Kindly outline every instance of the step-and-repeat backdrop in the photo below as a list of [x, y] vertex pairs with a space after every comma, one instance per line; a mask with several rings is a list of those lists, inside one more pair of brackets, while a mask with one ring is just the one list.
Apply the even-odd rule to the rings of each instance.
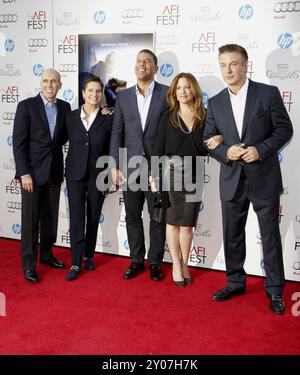
[[[78, 108], [78, 90], [80, 73], [94, 69], [106, 82], [110, 77], [126, 81], [128, 87], [135, 82], [134, 72], [135, 54], [145, 46], [152, 46], [158, 57], [159, 65], [157, 80], [168, 85], [179, 71], [192, 72], [197, 78], [203, 91], [206, 104], [209, 98], [224, 88], [218, 65], [218, 47], [229, 42], [241, 44], [247, 49], [249, 56], [248, 76], [252, 79], [278, 86], [287, 109], [294, 125], [295, 133], [291, 143], [278, 154], [281, 164], [284, 181], [284, 190], [281, 200], [279, 220], [284, 251], [285, 274], [288, 280], [300, 281], [300, 175], [299, 169], [300, 67], [300, 1], [256, 0], [245, 1], [196, 0], [158, 1], [130, 0], [125, 1], [65, 0], [0, 0], [0, 92], [1, 98], [0, 121], [1, 126], [0, 155], [1, 159], [0, 174], [1, 203], [0, 236], [19, 239], [21, 228], [20, 223], [21, 201], [19, 184], [14, 180], [15, 169], [12, 151], [12, 133], [14, 116], [17, 104], [22, 100], [39, 92], [41, 73], [48, 67], [54, 67], [61, 73], [63, 85], [58, 97], [70, 102], [73, 109]], [[218, 188], [219, 164], [208, 156], [205, 160], [205, 190], [190, 256], [190, 265], [221, 270], [225, 269], [222, 241], [221, 212]], [[97, 251], [128, 256], [129, 250], [126, 234], [125, 216], [122, 193], [118, 191], [106, 198], [99, 225]], [[251, 209], [247, 224], [247, 251], [246, 269], [249, 274], [264, 275], [260, 233], [255, 214]], [[57, 245], [70, 246], [67, 192], [65, 182], [61, 188]], [[145, 232], [148, 232], [149, 220], [145, 209]], [[171, 260], [166, 246], [165, 261]]]

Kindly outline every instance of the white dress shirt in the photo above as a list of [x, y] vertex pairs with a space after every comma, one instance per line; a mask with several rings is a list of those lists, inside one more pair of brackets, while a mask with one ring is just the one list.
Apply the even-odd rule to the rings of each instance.
[[84, 110], [82, 105], [80, 115], [82, 123], [86, 129], [88, 131], [90, 127], [95, 119], [99, 111], [99, 107], [93, 112], [88, 117]]
[[238, 92], [237, 94], [232, 93], [228, 87], [228, 90], [229, 94], [232, 108], [235, 122], [240, 138], [241, 138], [242, 133], [243, 121], [245, 109], [247, 93], [249, 82], [248, 78], [247, 78], [245, 83], [242, 87]]
[[144, 97], [139, 90], [137, 84], [136, 87], [136, 91], [138, 108], [142, 129], [144, 130], [148, 113], [152, 96], [154, 88], [155, 82], [153, 81], [150, 85]]

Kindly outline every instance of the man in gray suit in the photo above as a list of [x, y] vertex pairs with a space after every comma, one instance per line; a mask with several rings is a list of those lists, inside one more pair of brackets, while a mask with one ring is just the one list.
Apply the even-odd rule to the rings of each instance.
[[[145, 269], [144, 258], [146, 251], [142, 215], [143, 206], [146, 198], [150, 217], [150, 247], [148, 253], [148, 260], [150, 264], [150, 275], [152, 280], [162, 280], [163, 274], [160, 265], [163, 259], [165, 239], [165, 225], [153, 220], [154, 196], [150, 189], [136, 189], [132, 187], [147, 180], [148, 170], [145, 160], [149, 161], [156, 135], [158, 123], [161, 114], [168, 108], [166, 99], [168, 87], [153, 80], [158, 68], [156, 56], [152, 51], [145, 49], [138, 53], [135, 65], [135, 72], [137, 79], [137, 84], [119, 93], [116, 101], [110, 147], [110, 154], [116, 162], [116, 168], [112, 168], [112, 176], [115, 184], [120, 186], [128, 179], [128, 183], [123, 191], [126, 215], [126, 226], [131, 258], [132, 262], [124, 274], [124, 279], [130, 279], [136, 276]], [[125, 148], [129, 159], [141, 160], [142, 165], [137, 174], [132, 168], [127, 170], [127, 160], [120, 166], [119, 159], [119, 148]]]
[[236, 295], [245, 293], [246, 285], [246, 274], [244, 268], [244, 263], [246, 255], [245, 234], [246, 222], [250, 201], [257, 216], [261, 233], [264, 262], [264, 268], [266, 273], [265, 288], [272, 312], [279, 314], [284, 313], [284, 303], [282, 297], [282, 292], [284, 284], [284, 273], [281, 241], [279, 227], [279, 213], [280, 195], [283, 189], [280, 167], [277, 152], [291, 139], [293, 132], [293, 128], [277, 87], [251, 81], [246, 77], [248, 58], [246, 50], [241, 46], [234, 44], [229, 44], [219, 48], [219, 61], [223, 79], [229, 86], [212, 98], [209, 102], [204, 134], [205, 139], [220, 133], [224, 139], [224, 143], [210, 151], [211, 155], [221, 162], [220, 179], [220, 192], [222, 207], [223, 235], [226, 266], [227, 286], [215, 293], [212, 297], [215, 301], [224, 301]]

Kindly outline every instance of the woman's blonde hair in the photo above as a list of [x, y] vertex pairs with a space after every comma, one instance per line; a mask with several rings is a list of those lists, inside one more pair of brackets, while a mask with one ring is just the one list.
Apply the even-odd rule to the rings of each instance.
[[179, 127], [178, 121], [179, 103], [177, 99], [177, 94], [176, 94], [178, 82], [180, 78], [184, 78], [190, 83], [192, 91], [193, 97], [193, 101], [192, 108], [194, 112], [196, 120], [194, 126], [193, 124], [193, 129], [201, 128], [204, 126], [204, 122], [206, 113], [206, 110], [203, 104], [203, 98], [201, 90], [199, 85], [195, 77], [190, 73], [181, 72], [173, 80], [167, 94], [167, 100], [169, 108], [169, 115], [171, 123], [175, 128]]

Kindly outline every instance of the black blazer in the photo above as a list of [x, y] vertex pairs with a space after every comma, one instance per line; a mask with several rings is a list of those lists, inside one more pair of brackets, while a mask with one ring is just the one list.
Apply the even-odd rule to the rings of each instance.
[[[241, 170], [243, 167], [247, 177], [249, 193], [258, 198], [263, 199], [269, 198], [273, 196], [277, 196], [283, 191], [281, 172], [278, 157], [278, 151], [289, 141], [293, 134], [293, 130], [291, 122], [277, 87], [265, 84], [254, 82], [249, 79], [249, 84], [246, 102], [241, 139], [239, 136], [235, 123], [229, 95], [227, 87], [217, 95], [211, 98], [209, 102], [204, 133], [204, 139], [217, 134], [221, 134], [224, 139], [224, 143], [219, 146], [214, 150], [210, 151], [211, 155], [221, 162], [220, 179], [220, 195], [222, 200], [228, 201], [232, 199], [238, 186]], [[246, 163], [239, 161], [227, 161], [226, 157], [228, 148], [232, 145], [242, 142], [249, 146], [255, 146], [258, 151], [260, 156], [260, 160], [253, 163]]]
[[168, 87], [159, 83], [155, 82], [155, 84], [151, 100], [148, 113], [144, 130], [142, 128], [138, 108], [136, 92], [136, 85], [122, 91], [118, 94], [114, 113], [112, 133], [110, 148], [110, 154], [115, 160], [118, 167], [122, 168], [124, 165], [119, 166], [118, 159], [119, 147], [127, 147], [128, 160], [133, 156], [149, 156], [152, 154], [160, 116], [168, 107], [166, 98]]
[[52, 140], [43, 101], [39, 93], [37, 96], [23, 100], [18, 104], [14, 121], [13, 136], [13, 150], [16, 167], [15, 179], [27, 174], [32, 176], [34, 184], [41, 185], [45, 184], [51, 175], [53, 181], [58, 183], [63, 181], [63, 157], [62, 146], [66, 141], [65, 114], [71, 109], [70, 104], [57, 98], [57, 114], [55, 131], [53, 140]]
[[100, 110], [88, 131], [86, 129], [82, 123], [80, 116], [81, 111], [81, 107], [69, 113], [66, 117], [67, 131], [69, 139], [69, 148], [66, 160], [66, 178], [73, 180], [79, 180], [84, 177], [88, 167], [95, 179], [100, 170], [97, 170], [96, 163], [99, 156], [108, 155], [109, 151], [109, 146], [111, 133], [112, 119], [112, 115], [102, 115]]

